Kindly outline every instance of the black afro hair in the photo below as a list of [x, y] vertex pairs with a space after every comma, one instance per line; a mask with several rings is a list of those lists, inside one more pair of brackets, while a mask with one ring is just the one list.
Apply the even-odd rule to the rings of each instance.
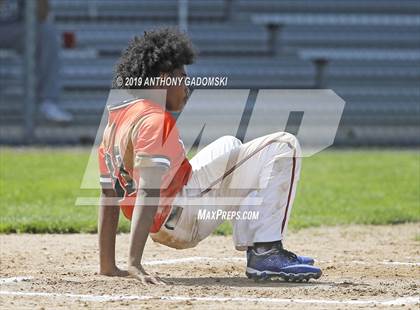
[[156, 77], [163, 73], [170, 73], [184, 65], [188, 65], [193, 63], [195, 55], [193, 47], [189, 38], [183, 33], [174, 28], [163, 28], [145, 32], [142, 37], [135, 37], [130, 42], [128, 46], [122, 54], [116, 67], [113, 82], [113, 88], [123, 88], [134, 89], [142, 87], [134, 84], [129, 87], [116, 82], [117, 78], [125, 80], [127, 78], [140, 78], [144, 79], [150, 77]]

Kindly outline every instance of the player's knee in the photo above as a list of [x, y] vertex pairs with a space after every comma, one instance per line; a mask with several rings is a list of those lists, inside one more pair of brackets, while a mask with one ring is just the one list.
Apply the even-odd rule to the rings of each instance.
[[240, 140], [234, 136], [228, 135], [224, 136], [222, 136], [222, 137], [218, 139], [222, 143], [231, 145], [235, 147], [240, 146], [242, 144], [241, 140]]
[[288, 141], [292, 146], [294, 150], [296, 158], [297, 157], [301, 157], [301, 149], [300, 144], [298, 138], [294, 135], [290, 133], [285, 133]]
[[290, 133], [286, 132], [279, 132], [278, 135], [278, 139], [282, 141], [286, 141], [294, 145], [299, 142], [296, 136]]
[[294, 135], [290, 133], [286, 132], [280, 132], [278, 137], [279, 141], [287, 143], [289, 147], [293, 149], [293, 154], [294, 152], [295, 157], [301, 157], [301, 149], [300, 144], [297, 137]]

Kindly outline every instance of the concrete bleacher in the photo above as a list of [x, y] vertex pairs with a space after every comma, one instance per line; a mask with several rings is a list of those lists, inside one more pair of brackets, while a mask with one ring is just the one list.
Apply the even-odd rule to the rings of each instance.
[[298, 13], [303, 14], [308, 13], [323, 14], [327, 13], [334, 14], [363, 14], [367, 13], [372, 14], [420, 14], [420, 3], [415, 0], [404, 0], [400, 1], [388, 0], [346, 0], [342, 1], [332, 0], [283, 0], [279, 1], [265, 0], [254, 1], [244, 0], [235, 0], [233, 10], [240, 12], [233, 17], [239, 20], [247, 20], [256, 13], [288, 13], [286, 14]]
[[[189, 76], [229, 76], [229, 88], [304, 88], [330, 87], [346, 101], [345, 114], [336, 140], [339, 145], [379, 145], [383, 144], [420, 145], [420, 89], [420, 2], [408, 0], [397, 1], [383, 0], [293, 0], [215, 0], [189, 0], [189, 33], [199, 52], [198, 62], [188, 68]], [[60, 104], [75, 115], [75, 122], [65, 128], [47, 123], [37, 115], [37, 136], [41, 142], [59, 142], [58, 136], [66, 142], [86, 141], [94, 138], [104, 107], [111, 81], [114, 66], [121, 51], [132, 37], [156, 26], [175, 26], [177, 22], [177, 1], [167, 0], [147, 1], [125, 0], [51, 0], [59, 32], [75, 32], [76, 48], [62, 51], [63, 60], [62, 75], [64, 87]], [[20, 55], [7, 51], [0, 51], [0, 142], [19, 143], [23, 118], [22, 62]], [[212, 109], [214, 102], [203, 107], [203, 114]], [[322, 84], [318, 81], [322, 65]]]
[[[244, 25], [232, 25], [229, 27], [223, 24], [213, 23], [207, 24], [192, 24], [189, 28], [189, 33], [197, 49], [202, 56], [219, 54], [223, 56], [230, 54], [234, 55], [241, 54], [253, 54], [260, 55], [268, 52], [265, 42], [267, 39], [267, 34], [262, 27], [256, 27], [252, 24]], [[155, 28], [157, 23], [122, 22], [114, 25], [109, 23], [99, 22], [94, 24], [85, 22], [79, 23], [64, 23], [59, 26], [61, 32], [69, 31], [75, 33], [78, 48], [87, 48], [94, 47], [100, 54], [107, 55], [118, 56], [126, 46], [128, 41], [136, 35], [141, 35], [144, 31]], [[161, 22], [159, 26], [176, 26], [175, 23], [167, 22], [165, 23]]]
[[[420, 15], [394, 14], [311, 14], [283, 14], [272, 13], [268, 14], [255, 14], [250, 18], [254, 24], [265, 26], [269, 35], [268, 43], [271, 53], [274, 54], [279, 51], [278, 44], [280, 41], [283, 46], [290, 47], [292, 46], [286, 42], [280, 40], [285, 28], [294, 27], [311, 29], [311, 33], [317, 33], [313, 27], [328, 27], [322, 32], [331, 35], [329, 28], [338, 29], [342, 28], [350, 30], [350, 33], [345, 32], [341, 34], [343, 38], [350, 43], [353, 48], [357, 43], [351, 43], [354, 38], [354, 30], [357, 34], [357, 38], [367, 39], [364, 34], [366, 30], [370, 35], [371, 43], [377, 43], [376, 37], [381, 38], [383, 33], [387, 33], [390, 28], [392, 32], [413, 34], [417, 34], [420, 27]], [[326, 47], [327, 43], [322, 41], [317, 43], [322, 47]], [[295, 36], [292, 31], [288, 38]], [[335, 42], [330, 36], [330, 44]], [[417, 41], [413, 35], [413, 41]], [[353, 33], [353, 38], [348, 37], [352, 35]], [[286, 29], [290, 33], [290, 29]], [[386, 38], [390, 42], [390, 38]]]
[[[52, 7], [58, 21], [72, 21], [91, 20], [94, 22], [98, 20], [110, 21], [115, 20], [120, 21], [124, 19], [177, 21], [178, 15], [178, 2], [170, 0], [139, 1], [135, 0], [100, 0], [56, 0], [52, 2]], [[189, 19], [193, 21], [216, 21], [226, 19], [228, 1], [222, 0], [201, 1], [190, 1], [189, 6]]]

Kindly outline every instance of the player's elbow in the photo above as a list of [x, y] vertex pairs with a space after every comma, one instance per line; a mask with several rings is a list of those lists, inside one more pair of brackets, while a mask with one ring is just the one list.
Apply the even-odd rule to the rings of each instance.
[[146, 192], [149, 196], [155, 191], [160, 190], [163, 176], [167, 170], [166, 168], [159, 166], [149, 167], [138, 168], [138, 176], [139, 174], [138, 183], [138, 189]]

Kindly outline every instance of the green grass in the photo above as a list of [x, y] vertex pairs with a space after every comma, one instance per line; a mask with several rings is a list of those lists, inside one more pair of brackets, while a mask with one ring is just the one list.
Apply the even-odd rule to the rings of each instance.
[[302, 170], [302, 178], [295, 203], [296, 207], [292, 225], [299, 228], [311, 226], [347, 224], [395, 224], [420, 220], [420, 156], [418, 152], [398, 151], [367, 151], [326, 152], [308, 159], [304, 159]]
[[[318, 155], [303, 160], [301, 179], [289, 225], [293, 229], [322, 225], [359, 224], [390, 224], [420, 221], [420, 157], [418, 151], [385, 151], [360, 150], [356, 151], [325, 151]], [[22, 149], [2, 148], [0, 152], [0, 233], [21, 232], [59, 232], [63, 233], [78, 232], [95, 232], [97, 208], [93, 206], [75, 206], [76, 197], [98, 196], [99, 190], [81, 190], [80, 185], [89, 155], [89, 149]], [[215, 233], [220, 234], [228, 234], [232, 231], [229, 223], [225, 223]], [[128, 222], [121, 216], [120, 231], [128, 231]]]

